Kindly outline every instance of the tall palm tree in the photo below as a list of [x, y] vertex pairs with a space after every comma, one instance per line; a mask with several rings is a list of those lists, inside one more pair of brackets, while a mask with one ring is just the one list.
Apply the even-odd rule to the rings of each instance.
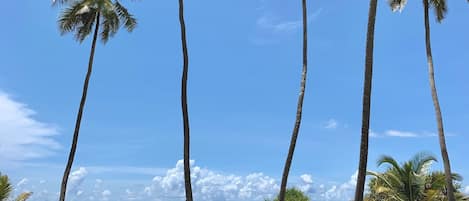
[[[445, 174], [438, 171], [432, 172], [428, 171], [432, 163], [437, 160], [432, 156], [424, 153], [416, 154], [411, 160], [400, 165], [392, 157], [386, 156], [381, 157], [378, 161], [379, 166], [386, 164], [390, 166], [384, 173], [370, 172], [367, 173], [373, 177], [369, 183], [370, 191], [368, 195], [367, 193], [365, 200], [370, 201], [386, 200], [389, 201], [448, 201], [446, 182], [445, 181]], [[457, 190], [456, 195], [457, 201], [464, 201], [469, 199]], [[462, 181], [462, 177], [453, 173], [452, 178], [456, 181]], [[462, 187], [456, 183], [452, 185], [459, 189]]]
[[[425, 35], [426, 51], [428, 68], [429, 80], [432, 97], [435, 113], [438, 131], [439, 141], [442, 159], [443, 159], [444, 169], [446, 177], [446, 183], [448, 187], [448, 197], [449, 201], [455, 201], [453, 185], [452, 187], [452, 182], [450, 160], [448, 154], [445, 137], [443, 123], [442, 115], [438, 98], [434, 75], [434, 69], [432, 53], [431, 44], [430, 30], [429, 13], [430, 8], [434, 9], [437, 21], [437, 22], [441, 22], [444, 18], [447, 11], [446, 0], [423, 0], [424, 13]], [[407, 1], [405, 0], [390, 0], [390, 4], [393, 10], [402, 9]]]
[[130, 32], [134, 29], [137, 23], [136, 19], [129, 13], [125, 7], [120, 4], [118, 0], [78, 0], [74, 1], [70, 0], [59, 0], [59, 3], [65, 4], [70, 3], [67, 8], [64, 9], [59, 18], [58, 24], [62, 35], [74, 31], [76, 40], [81, 43], [91, 33], [94, 25], [94, 30], [87, 72], [83, 88], [82, 95], [76, 120], [72, 143], [66, 167], [63, 176], [60, 194], [60, 201], [64, 201], [65, 199], [68, 179], [72, 166], [77, 146], [81, 121], [86, 100], [89, 83], [92, 71], [94, 55], [96, 46], [96, 42], [99, 34], [102, 42], [106, 43], [110, 37], [114, 36], [122, 25]]
[[185, 189], [186, 201], [193, 201], [192, 193], [192, 189], [190, 173], [190, 135], [189, 118], [187, 100], [187, 90], [188, 66], [189, 62], [187, 46], [186, 31], [185, 23], [184, 18], [184, 4], [183, 0], [179, 0], [179, 17], [181, 32], [181, 39], [183, 55], [183, 70], [181, 82], [181, 102], [183, 118], [184, 136], [183, 161], [184, 159], [184, 173]]
[[303, 60], [302, 75], [300, 87], [300, 91], [297, 106], [296, 120], [294, 126], [291, 139], [288, 153], [283, 173], [282, 178], [279, 195], [278, 197], [279, 201], [285, 201], [285, 196], [287, 183], [289, 172], [291, 165], [296, 144], [297, 139], [300, 127], [302, 115], [302, 111], [305, 89], [306, 85], [307, 73], [307, 18], [307, 4], [306, 0], [302, 0], [302, 8], [303, 30]]
[[355, 201], [363, 201], [363, 197], [366, 177], [366, 173], [368, 156], [368, 147], [370, 123], [371, 102], [372, 80], [373, 64], [374, 42], [375, 23], [376, 19], [377, 7], [377, 0], [370, 0], [369, 8], [367, 32], [366, 47], [365, 69], [364, 80], [363, 100], [362, 117], [362, 125], [361, 134], [360, 151], [358, 172], [356, 188], [355, 195]]
[[[0, 174], [0, 201], [7, 201], [10, 194], [13, 189], [7, 175], [1, 175], [1, 172]], [[24, 192], [19, 195], [13, 200], [18, 201], [25, 201], [33, 194], [30, 192]]]

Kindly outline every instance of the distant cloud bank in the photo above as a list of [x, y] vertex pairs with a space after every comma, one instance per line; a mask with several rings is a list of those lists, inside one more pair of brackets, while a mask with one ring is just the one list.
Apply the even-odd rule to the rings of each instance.
[[[88, 178], [100, 174], [96, 172], [93, 172], [93, 168], [81, 167], [72, 172], [69, 179], [69, 188], [67, 192], [67, 199], [78, 201], [106, 201], [110, 200], [131, 201], [146, 201], [150, 200], [159, 201], [181, 201], [185, 200], [184, 193], [183, 161], [179, 160], [174, 167], [167, 170], [165, 174], [157, 176], [137, 184], [116, 184], [112, 182], [97, 178]], [[195, 165], [195, 161], [191, 160], [191, 174], [194, 199], [201, 201], [264, 201], [264, 199], [272, 199], [279, 191], [279, 181], [261, 172], [253, 173], [244, 176], [222, 173], [200, 167]], [[290, 187], [294, 187], [308, 194], [313, 200], [334, 201], [347, 201], [352, 198], [355, 187], [357, 172], [351, 176], [350, 180], [343, 183], [317, 183], [312, 175], [308, 174], [303, 174], [298, 177], [292, 176], [289, 182]], [[33, 194], [31, 201], [53, 201], [57, 199], [59, 189], [42, 189], [37, 187], [44, 186], [45, 181], [34, 182], [25, 178], [19, 182], [23, 184], [17, 188], [17, 192], [30, 189], [38, 193]]]

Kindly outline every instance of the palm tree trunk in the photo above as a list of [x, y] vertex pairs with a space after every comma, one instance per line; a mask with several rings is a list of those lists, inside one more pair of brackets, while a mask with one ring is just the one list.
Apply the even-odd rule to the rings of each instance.
[[179, 0], [179, 18], [181, 30], [181, 38], [183, 54], [183, 69], [181, 91], [181, 102], [183, 115], [184, 133], [184, 171], [185, 189], [186, 201], [193, 201], [192, 192], [190, 172], [190, 137], [189, 118], [187, 102], [187, 88], [188, 66], [188, 54], [186, 36], [185, 24], [184, 19], [184, 15], [183, 0]]
[[63, 175], [60, 194], [59, 201], [64, 201], [65, 199], [68, 180], [69, 175], [73, 164], [74, 158], [76, 151], [80, 128], [83, 111], [86, 101], [87, 94], [89, 82], [92, 72], [92, 67], [93, 63], [96, 44], [97, 39], [99, 30], [100, 20], [100, 14], [98, 11], [96, 18], [96, 22], [95, 28], [89, 60], [88, 68], [83, 88], [82, 95], [78, 112], [75, 127], [72, 143], [69, 155], [67, 164]]
[[359, 166], [358, 171], [357, 182], [355, 194], [355, 201], [363, 201], [364, 188], [365, 184], [366, 176], [368, 153], [369, 129], [371, 101], [372, 82], [373, 62], [374, 40], [374, 33], [376, 16], [377, 8], [377, 0], [370, 0], [369, 13], [366, 44], [365, 76], [364, 85], [363, 98], [362, 121], [361, 139], [360, 148]]
[[431, 43], [430, 31], [429, 16], [429, 4], [428, 0], [423, 0], [424, 7], [425, 27], [425, 34], [426, 50], [430, 85], [435, 112], [438, 129], [439, 142], [444, 166], [448, 201], [455, 201], [453, 184], [450, 163], [446, 145], [443, 125], [443, 121], [435, 83], [434, 74], [434, 69], [432, 56]]
[[302, 110], [305, 91], [307, 75], [307, 16], [307, 5], [306, 0], [302, 0], [302, 6], [303, 28], [303, 62], [302, 75], [300, 87], [300, 91], [298, 100], [297, 107], [296, 119], [290, 143], [289, 150], [284, 169], [282, 179], [279, 196], [279, 201], [285, 201], [285, 196], [287, 183], [289, 172], [291, 165], [296, 144], [297, 139], [300, 127], [302, 115]]

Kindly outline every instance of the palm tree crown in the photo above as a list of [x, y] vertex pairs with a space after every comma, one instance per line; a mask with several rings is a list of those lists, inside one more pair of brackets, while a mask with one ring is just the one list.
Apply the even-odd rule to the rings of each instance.
[[[438, 22], [440, 22], [444, 19], [447, 12], [447, 7], [446, 0], [427, 0], [430, 6], [430, 7], [434, 9], [436, 18]], [[404, 8], [407, 2], [407, 0], [388, 0], [388, 2], [391, 7], [392, 11], [402, 11]]]
[[75, 1], [59, 0], [59, 3], [70, 3], [69, 7], [64, 10], [59, 20], [59, 28], [62, 35], [74, 31], [76, 40], [81, 42], [91, 33], [93, 26], [97, 21], [98, 16], [102, 19], [100, 37], [103, 43], [106, 43], [110, 37], [114, 36], [122, 24], [130, 33], [136, 26], [137, 22], [133, 15], [128, 12], [126, 8], [121, 5], [119, 1], [105, 0], [81, 0]]
[[[411, 160], [400, 165], [396, 160], [389, 156], [383, 156], [378, 161], [378, 167], [388, 163], [389, 167], [384, 173], [368, 172], [368, 174], [374, 177], [369, 183], [370, 191], [364, 200], [369, 201], [385, 200], [392, 201], [447, 201], [445, 175], [443, 172], [430, 172], [430, 167], [432, 163], [436, 161], [436, 158], [428, 154], [422, 153], [416, 155]], [[469, 198], [456, 191], [455, 193], [457, 201], [467, 200]], [[456, 174], [452, 174], [453, 181], [461, 181], [462, 177]], [[455, 189], [459, 189], [460, 185], [454, 182]]]

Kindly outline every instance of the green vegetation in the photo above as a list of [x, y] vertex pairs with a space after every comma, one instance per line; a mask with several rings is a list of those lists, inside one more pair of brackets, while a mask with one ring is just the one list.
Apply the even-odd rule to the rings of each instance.
[[[430, 172], [430, 165], [437, 160], [429, 154], [419, 153], [410, 160], [400, 165], [391, 156], [383, 156], [378, 161], [378, 166], [386, 164], [390, 166], [384, 173], [372, 172], [368, 172], [369, 175], [373, 176], [369, 183], [369, 192], [365, 197], [365, 201], [378, 201], [382, 200], [391, 201], [449, 201], [447, 188], [445, 180], [445, 173], [437, 171]], [[460, 192], [461, 186], [458, 182], [462, 181], [462, 177], [454, 173], [451, 178], [456, 181], [453, 185], [456, 201], [469, 201], [469, 197], [465, 196]]]
[[[310, 201], [309, 197], [306, 195], [301, 191], [297, 189], [293, 188], [290, 188], [285, 191], [285, 201]], [[279, 201], [279, 195], [273, 200], [275, 201]], [[266, 199], [265, 201], [270, 201]]]
[[[7, 201], [13, 189], [9, 180], [8, 176], [4, 175], [3, 176], [0, 172], [0, 201]], [[14, 201], [24, 201], [28, 199], [32, 194], [32, 192], [23, 192], [25, 193], [21, 193]]]

